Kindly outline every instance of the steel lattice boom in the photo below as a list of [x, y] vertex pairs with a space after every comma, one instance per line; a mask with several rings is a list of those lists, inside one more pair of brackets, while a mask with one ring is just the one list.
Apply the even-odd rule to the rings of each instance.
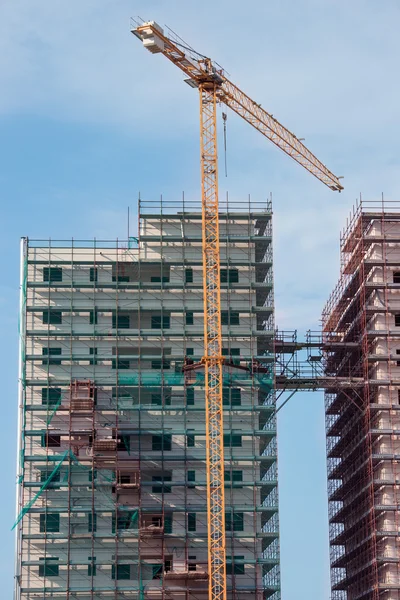
[[152, 54], [161, 53], [184, 72], [191, 87], [198, 88], [200, 96], [200, 117], [202, 212], [203, 287], [204, 303], [204, 355], [202, 360], [205, 370], [206, 396], [207, 480], [209, 600], [226, 600], [224, 471], [222, 377], [223, 366], [221, 324], [219, 229], [218, 200], [218, 170], [217, 147], [217, 104], [221, 102], [228, 106], [332, 190], [341, 191], [343, 187], [340, 182], [302, 143], [298, 138], [225, 77], [223, 68], [197, 52], [172, 32], [167, 36], [158, 24], [151, 22], [133, 22], [132, 32]]

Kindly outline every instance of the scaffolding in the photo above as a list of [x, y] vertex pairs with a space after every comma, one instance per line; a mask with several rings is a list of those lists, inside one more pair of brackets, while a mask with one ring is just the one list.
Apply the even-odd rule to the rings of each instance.
[[341, 236], [341, 277], [324, 310], [323, 317], [323, 344], [326, 375], [334, 377], [349, 377], [363, 381], [362, 386], [343, 389], [333, 386], [325, 391], [332, 593], [334, 600], [397, 600], [400, 596], [399, 497], [400, 472], [399, 420], [400, 398], [400, 324], [400, 206], [383, 200], [380, 204], [361, 202], [356, 206]]
[[[23, 240], [21, 276], [21, 333], [20, 438], [18, 475], [17, 556], [15, 600], [33, 600], [44, 596], [64, 600], [125, 599], [204, 599], [208, 597], [204, 372], [186, 367], [199, 361], [203, 354], [201, 219], [200, 204], [183, 199], [174, 203], [139, 201], [138, 238], [113, 242], [98, 240], [85, 241]], [[228, 599], [280, 599], [276, 426], [274, 374], [274, 319], [272, 253], [272, 204], [250, 201], [221, 203], [220, 226], [224, 374], [225, 484]]]

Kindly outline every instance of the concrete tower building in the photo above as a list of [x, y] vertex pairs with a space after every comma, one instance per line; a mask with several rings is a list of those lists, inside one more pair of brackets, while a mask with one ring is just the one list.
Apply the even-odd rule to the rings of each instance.
[[[203, 318], [201, 216], [197, 203], [164, 204], [147, 202], [139, 206], [139, 238], [123, 242], [22, 240], [21, 281], [19, 433], [16, 574], [15, 600], [174, 599], [208, 599], [204, 374], [201, 369], [182, 370], [201, 359], [203, 350]], [[220, 218], [223, 349], [227, 359], [224, 378], [225, 482], [228, 599], [240, 600], [280, 599], [276, 427], [272, 370], [273, 360], [273, 306], [271, 205], [250, 203], [222, 205]]]
[[326, 411], [328, 478], [332, 582], [332, 598], [336, 600], [398, 600], [400, 596], [400, 323], [400, 211], [389, 204], [376, 207], [363, 203], [352, 216], [341, 238], [342, 276], [325, 309], [323, 319], [327, 374], [336, 377], [354, 377], [354, 389], [333, 388], [326, 391]]

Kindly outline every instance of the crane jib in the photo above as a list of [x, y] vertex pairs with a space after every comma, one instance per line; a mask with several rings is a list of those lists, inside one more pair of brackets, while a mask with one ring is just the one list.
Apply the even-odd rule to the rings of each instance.
[[339, 179], [291, 132], [277, 121], [274, 117], [227, 79], [222, 68], [210, 59], [198, 53], [174, 34], [167, 36], [159, 25], [153, 21], [141, 22], [131, 28], [132, 33], [141, 40], [145, 48], [153, 54], [162, 54], [187, 75], [186, 83], [199, 90], [200, 102], [200, 152], [201, 174], [204, 329], [204, 355], [202, 361], [205, 373], [206, 456], [207, 476], [207, 499], [209, 600], [226, 600], [225, 510], [224, 487], [223, 406], [222, 398], [223, 368], [221, 325], [219, 222], [218, 199], [218, 174], [216, 108], [218, 102], [223, 102], [304, 168], [332, 190], [339, 191], [343, 189]]

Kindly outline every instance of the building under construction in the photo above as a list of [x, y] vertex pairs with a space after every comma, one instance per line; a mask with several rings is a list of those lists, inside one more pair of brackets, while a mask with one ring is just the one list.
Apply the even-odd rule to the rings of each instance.
[[[21, 279], [19, 435], [17, 537], [15, 600], [54, 598], [59, 600], [130, 599], [206, 599], [208, 595], [208, 564], [204, 372], [198, 365], [204, 349], [201, 209], [198, 203], [140, 202], [138, 236], [125, 242], [22, 240]], [[273, 297], [271, 204], [249, 202], [220, 204], [221, 307], [224, 365], [223, 408], [224, 412], [226, 564], [228, 599], [280, 599], [276, 425], [273, 374]], [[344, 405], [340, 396], [332, 401], [330, 411]]]
[[326, 414], [330, 535], [332, 578], [332, 597], [336, 600], [398, 600], [400, 596], [400, 553], [399, 542], [400, 520], [399, 508], [400, 494], [400, 319], [400, 210], [390, 203], [374, 206], [363, 203], [357, 207], [341, 237], [341, 278], [325, 308], [323, 318], [323, 333], [327, 375], [339, 378], [353, 378], [355, 387], [346, 389], [333, 386], [326, 391]]

